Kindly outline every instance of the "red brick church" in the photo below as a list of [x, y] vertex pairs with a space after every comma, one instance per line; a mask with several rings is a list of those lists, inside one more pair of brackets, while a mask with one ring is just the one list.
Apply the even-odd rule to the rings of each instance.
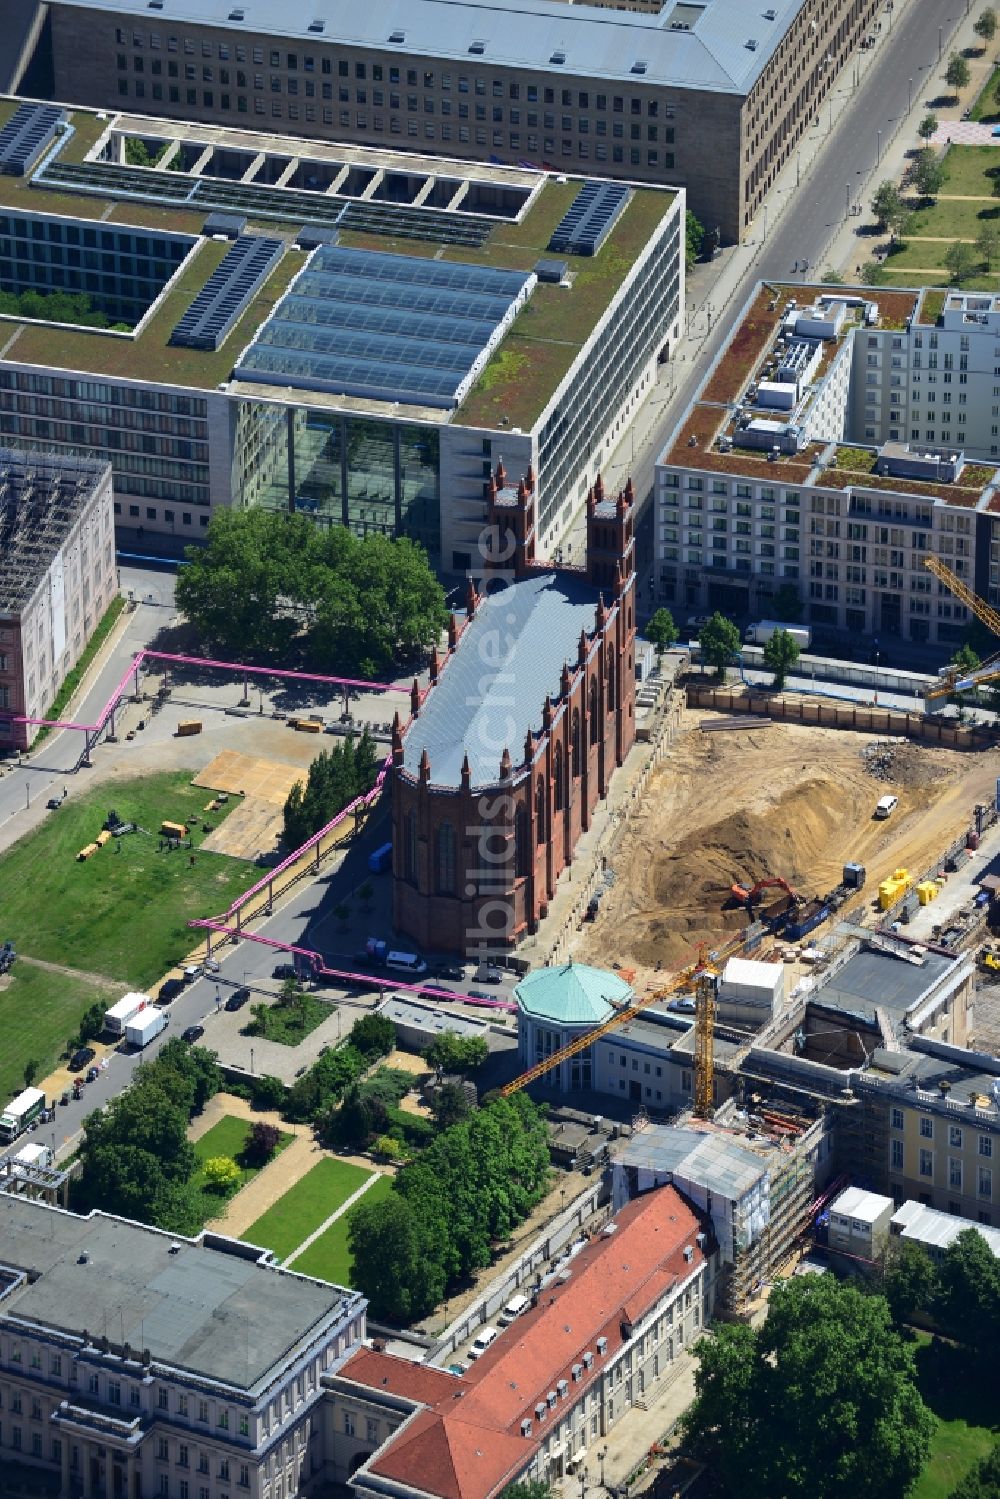
[[430, 687], [422, 702], [414, 685], [412, 717], [405, 730], [394, 727], [392, 796], [394, 926], [422, 947], [478, 957], [510, 950], [545, 916], [561, 871], [572, 861], [576, 844], [634, 742], [635, 645], [634, 498], [630, 481], [616, 498], [606, 497], [600, 479], [587, 497], [586, 563], [581, 567], [554, 567], [535, 561], [536, 497], [532, 471], [513, 487], [500, 464], [486, 486], [487, 514], [479, 590], [470, 578], [465, 620], [450, 619], [447, 653], [432, 655]]

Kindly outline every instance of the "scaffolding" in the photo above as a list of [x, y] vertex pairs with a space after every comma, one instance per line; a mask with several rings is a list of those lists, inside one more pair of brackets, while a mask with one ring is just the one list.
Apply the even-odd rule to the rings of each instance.
[[64, 455], [21, 451], [0, 448], [0, 616], [17, 617], [27, 608], [53, 560], [85, 510], [107, 465], [97, 460]]

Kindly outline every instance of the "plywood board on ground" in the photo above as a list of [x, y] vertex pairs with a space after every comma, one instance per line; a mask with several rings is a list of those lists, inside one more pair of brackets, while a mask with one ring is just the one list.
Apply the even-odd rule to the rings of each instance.
[[248, 798], [235, 808], [229, 815], [201, 844], [204, 849], [233, 857], [251, 860], [261, 853], [271, 852], [279, 839], [283, 825], [283, 808], [257, 795]]
[[[286, 763], [249, 756], [233, 750], [223, 750], [194, 779], [193, 784], [214, 790], [260, 798], [274, 806], [283, 807], [293, 784], [306, 779], [306, 773], [302, 768]], [[236, 808], [231, 816], [236, 815]]]

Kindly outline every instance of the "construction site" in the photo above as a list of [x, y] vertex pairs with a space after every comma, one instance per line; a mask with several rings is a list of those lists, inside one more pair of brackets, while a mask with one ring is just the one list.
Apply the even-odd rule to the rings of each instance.
[[0, 707], [28, 719], [17, 724], [0, 717], [0, 749], [25, 749], [32, 743], [36, 726], [29, 722], [42, 716], [77, 661], [117, 590], [114, 550], [111, 466], [100, 461], [0, 449]]
[[[923, 871], [952, 839], [965, 832], [973, 806], [996, 800], [996, 762], [993, 756], [927, 748], [904, 742], [876, 743], [867, 735], [840, 730], [761, 723], [748, 732], [704, 733], [704, 713], [683, 709], [680, 734], [646, 787], [641, 810], [624, 832], [615, 857], [615, 879], [594, 922], [583, 927], [572, 950], [581, 960], [599, 962], [612, 950], [622, 965], [637, 972], [637, 987], [690, 958], [700, 941], [714, 945], [747, 924], [746, 902], [734, 895], [734, 885], [748, 891], [765, 879], [781, 880], [808, 904], [842, 885], [845, 864], [860, 863], [867, 870], [867, 885], [843, 899], [839, 915], [864, 910], [879, 883], [899, 867]], [[876, 818], [876, 803], [889, 791], [899, 799], [889, 818]], [[755, 916], [782, 901], [781, 887], [763, 892]]]

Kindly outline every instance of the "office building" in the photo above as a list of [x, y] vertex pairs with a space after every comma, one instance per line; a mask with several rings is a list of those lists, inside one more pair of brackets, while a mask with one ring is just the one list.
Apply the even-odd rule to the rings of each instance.
[[326, 0], [299, 12], [269, 0], [55, 0], [48, 8], [55, 98], [108, 109], [136, 109], [195, 123], [253, 126], [295, 136], [498, 163], [532, 162], [561, 173], [584, 172], [687, 188], [694, 212], [727, 240], [737, 240], [754, 217], [776, 176], [813, 124], [832, 125], [834, 87], [855, 50], [873, 30], [882, 0], [781, 0], [749, 10], [738, 0], [624, 0], [621, 6], [542, 0], [494, 0], [486, 7], [463, 0], [418, 0], [377, 4], [344, 17]]
[[0, 290], [7, 292], [0, 376], [0, 438], [68, 452], [99, 451], [113, 463], [118, 540], [141, 551], [179, 549], [203, 535], [214, 507], [261, 505], [418, 540], [444, 572], [472, 567], [486, 515], [483, 486], [502, 456], [512, 472], [536, 474], [538, 558], [552, 556], [678, 335], [683, 301], [684, 193], [598, 181], [552, 180], [537, 170], [492, 168], [388, 151], [342, 150], [293, 138], [75, 111], [49, 125], [53, 140], [22, 175], [0, 175]]
[[107, 462], [45, 452], [0, 449], [0, 751], [28, 749], [38, 731], [31, 721], [45, 716], [117, 592], [111, 469]]
[[630, 484], [615, 498], [605, 497], [600, 479], [586, 497], [586, 564], [552, 569], [537, 560], [538, 500], [532, 471], [514, 486], [501, 463], [486, 485], [488, 549], [480, 564], [481, 594], [469, 579], [465, 624], [452, 617], [446, 655], [432, 654], [429, 691], [421, 701], [414, 682], [411, 718], [404, 733], [397, 718], [393, 732], [393, 923], [423, 947], [483, 956], [509, 949], [539, 926], [555, 893], [556, 884], [635, 739], [635, 634], [634, 499]]
[[1000, 603], [1000, 387], [995, 349], [1000, 346], [1000, 297], [972, 293], [783, 287], [759, 286], [741, 313], [720, 358], [658, 460], [656, 471], [656, 585], [659, 598], [679, 609], [720, 610], [734, 617], [771, 618], [776, 594], [797, 600], [802, 619], [824, 634], [845, 638], [871, 634], [952, 648], [965, 637], [970, 612], [924, 566], [928, 557], [938, 558], [976, 593]]
[[207, 1233], [192, 1241], [96, 1212], [84, 1218], [14, 1195], [0, 1194], [0, 1460], [58, 1477], [60, 1499], [141, 1499], [162, 1495], [170, 1499], [293, 1499], [315, 1487], [325, 1469], [323, 1376], [341, 1368], [365, 1337], [365, 1302], [357, 1293], [277, 1269], [260, 1249]]

